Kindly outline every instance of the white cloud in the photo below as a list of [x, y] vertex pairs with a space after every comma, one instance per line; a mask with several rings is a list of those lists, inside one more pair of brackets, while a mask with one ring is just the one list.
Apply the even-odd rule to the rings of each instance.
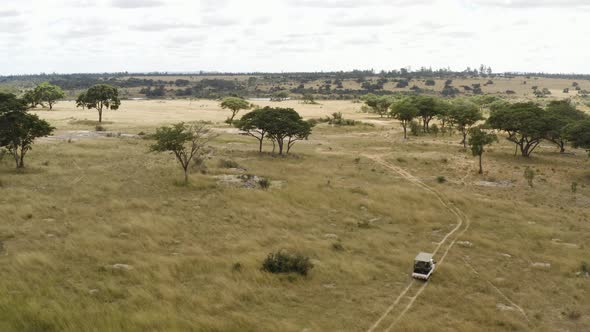
[[[0, 73], [139, 71], [188, 71], [205, 70], [228, 71], [307, 71], [311, 70], [390, 69], [411, 66], [451, 67], [459, 70], [484, 63], [499, 71], [590, 72], [590, 64], [587, 60], [588, 48], [579, 38], [590, 33], [590, 21], [585, 19], [590, 0], [311, 0], [26, 0], [2, 0], [0, 18]], [[53, 52], [31, 52], [30, 44], [37, 49], [51, 49]]]
[[590, 7], [590, 3], [586, 0], [471, 0], [470, 2], [476, 5], [480, 5], [496, 7], [517, 8], [541, 8], [554, 7], [566, 9], [571, 9], [575, 7]]
[[164, 3], [160, 1], [154, 0], [113, 0], [112, 2], [112, 6], [114, 7], [128, 9], [147, 8], [154, 7], [158, 7], [164, 5]]

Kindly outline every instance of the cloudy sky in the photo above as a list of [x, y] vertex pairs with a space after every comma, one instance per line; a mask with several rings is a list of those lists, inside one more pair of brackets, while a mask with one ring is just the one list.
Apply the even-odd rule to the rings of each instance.
[[0, 0], [0, 75], [26, 73], [52, 72], [175, 71], [318, 71], [364, 69], [386, 70], [404, 67], [417, 68], [421, 66], [450, 67], [456, 70], [485, 63], [497, 71], [533, 71], [590, 73], [590, 46], [587, 39], [590, 32], [590, 0]]

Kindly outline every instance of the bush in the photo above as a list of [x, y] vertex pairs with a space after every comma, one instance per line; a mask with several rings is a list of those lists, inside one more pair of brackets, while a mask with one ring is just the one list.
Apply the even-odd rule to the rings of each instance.
[[362, 124], [362, 122], [349, 119], [344, 119], [344, 118], [341, 112], [336, 112], [332, 114], [332, 117], [328, 116], [325, 118], [321, 118], [317, 120], [318, 122], [327, 123], [331, 125], [340, 126], [354, 126], [358, 124]]
[[445, 177], [443, 176], [437, 176], [436, 180], [438, 183], [442, 183], [441, 184], [446, 182], [447, 181]]
[[265, 190], [269, 188], [271, 184], [271, 180], [266, 178], [263, 178], [259, 179], [258, 183], [261, 188], [261, 189]]
[[432, 124], [430, 127], [431, 132], [436, 136], [437, 136], [440, 130], [437, 124]]
[[310, 261], [309, 257], [304, 256], [300, 254], [292, 254], [281, 251], [269, 254], [262, 264], [262, 270], [268, 272], [277, 274], [280, 273], [297, 273], [301, 275], [306, 276], [313, 267], [313, 265]]
[[96, 125], [95, 127], [95, 131], [99, 132], [103, 132], [107, 130], [106, 127], [105, 127], [101, 125]]
[[410, 131], [413, 136], [418, 136], [421, 130], [421, 128], [420, 124], [416, 121], [411, 121], [410, 124]]
[[524, 177], [527, 181], [530, 187], [533, 187], [533, 182], [535, 177], [535, 173], [533, 169], [527, 166], [524, 172]]
[[333, 250], [338, 251], [343, 251], [344, 249], [343, 245], [341, 243], [337, 242], [333, 243], [332, 246]]
[[227, 160], [223, 159], [219, 161], [219, 167], [222, 168], [239, 168], [239, 164], [236, 162], [232, 160]]

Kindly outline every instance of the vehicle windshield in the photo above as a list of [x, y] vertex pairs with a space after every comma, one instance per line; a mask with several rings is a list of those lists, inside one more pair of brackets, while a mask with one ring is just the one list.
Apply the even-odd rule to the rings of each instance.
[[430, 262], [416, 261], [414, 267], [414, 272], [416, 273], [427, 274], [429, 273], [431, 269], [431, 265]]

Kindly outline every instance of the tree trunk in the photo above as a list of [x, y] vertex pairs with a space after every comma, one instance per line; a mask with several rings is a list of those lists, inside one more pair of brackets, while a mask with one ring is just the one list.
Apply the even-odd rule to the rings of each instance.
[[98, 110], [99, 116], [99, 123], [102, 123], [102, 109], [100, 109]]
[[483, 174], [482, 161], [482, 154], [480, 154], [479, 157], [479, 174]]
[[49, 102], [49, 109], [52, 110], [53, 104], [52, 102]]
[[468, 147], [466, 146], [467, 142], [466, 143], [467, 132], [464, 128], [462, 131], [463, 138], [461, 142], [459, 143], [462, 144], [463, 144], [464, 148]]
[[184, 183], [187, 184], [189, 183], [189, 172], [188, 167], [186, 168], [184, 168]]
[[277, 143], [279, 147], [279, 155], [282, 155], [283, 153], [283, 147], [284, 141], [281, 139], [277, 139]]
[[263, 144], [263, 137], [264, 139], [263, 135], [259, 140], [259, 151], [261, 154], [262, 150]]
[[561, 154], [565, 153], [565, 143], [562, 139], [559, 143], [560, 153]]
[[17, 169], [20, 168], [19, 158], [18, 151], [18, 147], [16, 148], [12, 151], [13, 157], [15, 161], [15, 164]]
[[404, 135], [404, 139], [407, 139], [407, 125], [403, 125]]

